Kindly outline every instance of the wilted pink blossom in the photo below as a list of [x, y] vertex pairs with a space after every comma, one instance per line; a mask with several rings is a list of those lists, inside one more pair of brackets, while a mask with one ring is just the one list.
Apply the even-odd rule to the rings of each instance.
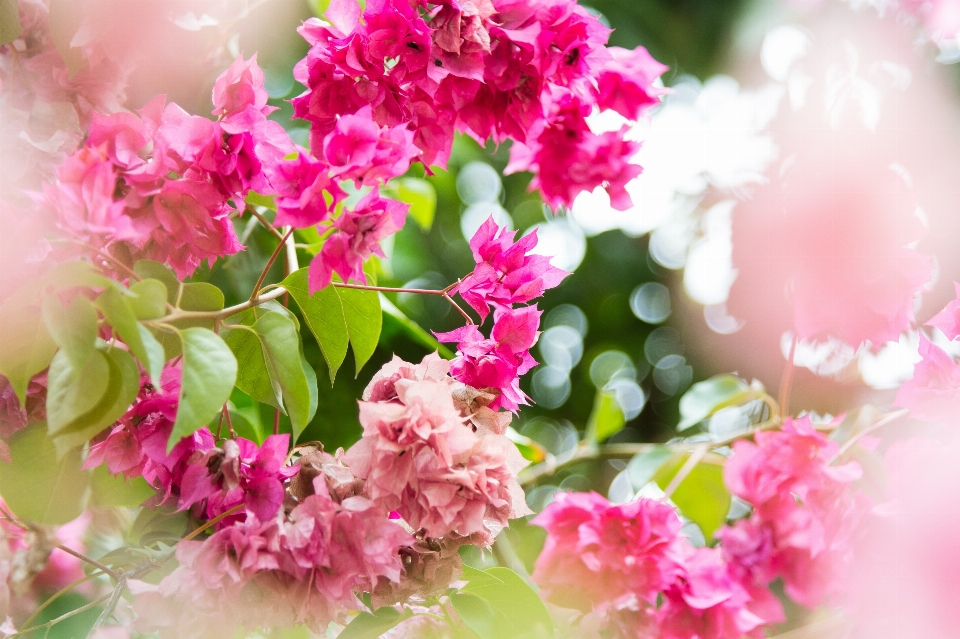
[[334, 223], [336, 232], [325, 241], [320, 253], [311, 263], [309, 273], [309, 285], [312, 292], [330, 285], [334, 271], [346, 282], [351, 279], [361, 282], [366, 282], [362, 267], [364, 261], [374, 255], [384, 256], [378, 242], [400, 230], [404, 224], [409, 205], [381, 197], [378, 191], [374, 190], [366, 196], [351, 210], [345, 211]]
[[399, 549], [410, 542], [410, 535], [364, 497], [350, 497], [338, 503], [331, 499], [321, 478], [315, 481], [315, 492], [285, 516], [281, 514], [261, 523], [255, 516], [221, 530], [202, 542], [180, 542], [176, 554], [181, 566], [155, 586], [139, 583], [133, 586], [139, 595], [135, 605], [140, 630], [159, 631], [161, 637], [211, 637], [232, 636], [235, 628], [282, 627], [303, 623], [320, 633], [330, 621], [342, 620], [347, 611], [361, 608], [357, 593], [372, 590], [378, 578], [397, 581], [401, 570]]
[[909, 409], [911, 417], [924, 421], [943, 421], [952, 422], [957, 416], [960, 409], [960, 368], [946, 352], [921, 335], [919, 347], [921, 361], [914, 365], [914, 375], [900, 387], [894, 404]]
[[532, 576], [547, 600], [565, 607], [577, 608], [585, 612], [625, 596], [633, 595], [650, 605], [656, 605], [657, 595], [675, 581], [680, 568], [677, 562], [683, 539], [680, 535], [681, 522], [674, 509], [665, 503], [645, 498], [617, 506], [596, 493], [561, 493], [531, 522], [546, 529], [547, 541], [538, 559]]
[[537, 234], [535, 230], [514, 243], [515, 232], [499, 227], [491, 216], [481, 226], [471, 239], [470, 244], [477, 267], [461, 281], [456, 290], [471, 307], [485, 320], [489, 308], [508, 309], [514, 304], [524, 303], [541, 296], [546, 289], [556, 287], [568, 273], [551, 265], [549, 257], [530, 254], [537, 244]]
[[850, 562], [855, 540], [854, 536], [865, 506], [863, 497], [849, 493], [849, 484], [860, 477], [861, 468], [855, 461], [836, 466], [831, 464], [840, 446], [815, 430], [809, 418], [787, 420], [782, 431], [758, 431], [755, 436], [756, 444], [742, 439], [734, 444], [734, 453], [725, 467], [724, 480], [730, 492], [751, 504], [754, 513], [717, 533], [731, 572], [747, 588], [763, 587], [778, 577], [783, 578], [786, 592], [793, 600], [812, 608], [843, 589], [843, 572]]
[[515, 412], [521, 404], [527, 404], [527, 397], [519, 388], [519, 377], [538, 364], [529, 353], [539, 335], [538, 327], [541, 313], [535, 305], [511, 310], [498, 310], [494, 312], [494, 322], [490, 340], [486, 339], [475, 325], [471, 324], [449, 332], [435, 334], [440, 342], [457, 342], [458, 354], [451, 366], [451, 376], [467, 385], [480, 390], [488, 390], [497, 396], [488, 406], [495, 410], [502, 407]]

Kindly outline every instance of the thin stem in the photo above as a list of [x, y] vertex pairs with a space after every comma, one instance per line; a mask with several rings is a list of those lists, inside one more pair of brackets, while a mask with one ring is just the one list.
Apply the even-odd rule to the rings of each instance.
[[234, 315], [243, 311], [260, 305], [268, 301], [271, 301], [283, 296], [287, 291], [282, 286], [278, 286], [269, 292], [261, 294], [255, 299], [246, 301], [219, 311], [178, 311], [156, 321], [161, 321], [165, 323], [188, 319], [206, 319], [219, 320]]
[[847, 452], [863, 437], [887, 425], [908, 414], [908, 409], [902, 409], [886, 415], [876, 422], [853, 436], [841, 446], [829, 463], [831, 464], [841, 458]]
[[250, 213], [254, 217], [270, 232], [283, 242], [284, 236], [265, 217], [255, 210], [255, 208], [251, 206], [247, 206], [246, 211]]
[[123, 590], [126, 586], [126, 577], [121, 577], [118, 581], [111, 594], [107, 604], [92, 626], [87, 636], [88, 639], [94, 636], [98, 628], [104, 625], [113, 614]]
[[410, 288], [386, 287], [336, 282], [332, 282], [332, 285], [339, 288], [344, 288], [384, 292], [403, 293], [443, 296], [447, 294], [445, 290], [424, 289]]
[[783, 417], [786, 418], [789, 414], [789, 402], [795, 367], [794, 360], [798, 339], [796, 335], [794, 335], [791, 345], [787, 362], [784, 369], [780, 385], [778, 400], [778, 404]]
[[276, 407], [274, 417], [273, 432], [274, 436], [279, 434], [280, 417], [280, 409]]
[[119, 579], [120, 575], [102, 563], [74, 550], [62, 544], [59, 544], [55, 547], [95, 567], [115, 580]]
[[111, 593], [103, 596], [85, 605], [70, 611], [48, 622], [34, 626], [25, 628], [8, 637], [13, 637], [22, 636], [37, 630], [44, 628], [48, 628], [69, 618], [86, 611], [102, 603], [112, 597], [113, 593]]
[[457, 304], [455, 300], [447, 294], [443, 294], [443, 298], [451, 304], [461, 315], [466, 321], [470, 325], [474, 324], [473, 319]]
[[61, 596], [65, 594], [74, 588], [104, 573], [98, 571], [94, 571], [89, 574], [72, 582], [59, 590], [49, 597], [41, 604], [37, 608], [21, 625], [27, 626], [34, 621], [39, 614]]
[[232, 515], [241, 510], [244, 506], [241, 504], [225, 512], [210, 520], [193, 531], [178, 542], [189, 541], [201, 534], [206, 530], [220, 522], [222, 520]]
[[280, 253], [285, 248], [287, 239], [293, 232], [292, 226], [281, 239], [274, 251], [268, 260], [257, 281], [250, 296], [249, 301], [251, 304], [258, 299], [259, 292], [264, 280]]
[[232, 424], [232, 419], [225, 404], [223, 416], [224, 415], [228, 427], [228, 431], [232, 439], [237, 439], [237, 434]]
[[108, 253], [89, 244], [80, 240], [76, 240], [76, 243], [88, 250], [92, 251], [121, 270], [131, 278], [139, 282], [142, 278], [134, 271], [129, 267], [118, 260]]

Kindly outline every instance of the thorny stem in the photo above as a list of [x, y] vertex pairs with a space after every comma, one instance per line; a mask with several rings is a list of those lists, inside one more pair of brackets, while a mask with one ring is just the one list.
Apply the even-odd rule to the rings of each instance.
[[287, 239], [293, 232], [292, 226], [283, 237], [270, 257], [260, 275], [254, 287], [249, 300], [252, 305], [258, 298], [260, 290], [264, 280], [280, 253], [286, 246]]

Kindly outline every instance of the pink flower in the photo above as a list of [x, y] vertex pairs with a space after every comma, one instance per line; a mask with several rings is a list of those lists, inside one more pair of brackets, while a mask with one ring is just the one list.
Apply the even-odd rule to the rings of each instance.
[[374, 190], [362, 199], [353, 210], [346, 211], [333, 223], [337, 231], [326, 240], [319, 255], [311, 262], [309, 273], [309, 284], [311, 292], [321, 289], [330, 284], [334, 271], [346, 282], [351, 279], [366, 282], [362, 267], [364, 261], [373, 255], [384, 256], [378, 242], [402, 229], [409, 206], [391, 199], [381, 198], [378, 191]]
[[445, 373], [446, 364], [434, 356], [415, 366], [397, 360], [387, 365], [366, 390], [365, 397], [381, 397], [381, 401], [363, 401], [360, 405], [360, 421], [364, 428], [364, 437], [346, 452], [344, 460], [355, 475], [366, 480], [365, 493], [387, 511], [396, 511], [415, 529], [422, 529], [425, 537], [472, 537], [470, 543], [489, 545], [509, 519], [526, 513], [525, 499], [515, 476], [526, 463], [513, 444], [503, 436], [491, 431], [473, 431], [453, 397], [454, 383]]
[[865, 506], [862, 497], [847, 493], [849, 484], [860, 477], [861, 471], [856, 461], [834, 467], [831, 462], [839, 446], [815, 430], [807, 417], [786, 422], [782, 431], [760, 431], [755, 436], [756, 444], [742, 440], [734, 443], [734, 454], [725, 466], [724, 479], [730, 492], [750, 503], [754, 510], [750, 517], [720, 531], [721, 546], [734, 576], [748, 588], [763, 587], [778, 576], [783, 578], [786, 592], [793, 600], [813, 608], [843, 588], [842, 575], [851, 558], [855, 532]]
[[675, 511], [667, 504], [649, 499], [642, 499], [627, 504], [615, 505], [596, 493], [561, 493], [531, 522], [546, 529], [548, 539], [537, 561], [532, 577], [548, 601], [564, 606], [586, 611], [625, 596], [634, 595], [651, 606], [656, 604], [657, 595], [673, 582], [679, 569], [675, 559], [682, 540], [680, 533], [681, 523]]
[[957, 417], [960, 406], [960, 368], [948, 354], [921, 335], [920, 339], [919, 352], [922, 359], [915, 366], [913, 376], [900, 387], [894, 405], [909, 408], [912, 417], [919, 420], [935, 422], [942, 421], [951, 422]]
[[542, 295], [545, 290], [557, 286], [568, 273], [550, 265], [550, 257], [529, 254], [538, 243], [536, 230], [514, 243], [515, 232], [499, 227], [490, 216], [471, 239], [470, 244], [477, 266], [473, 272], [465, 277], [458, 286], [457, 291], [469, 305], [485, 319], [488, 313], [488, 305], [498, 309], [508, 309], [514, 304], [525, 303]]
[[142, 237], [125, 212], [124, 202], [114, 200], [118, 176], [104, 149], [84, 148], [68, 158], [58, 170], [58, 182], [53, 185], [45, 184], [42, 201], [57, 214], [61, 228], [70, 235], [89, 243], [102, 245], [113, 240], [138, 240]]
[[600, 109], [611, 109], [631, 120], [637, 120], [646, 111], [658, 103], [660, 98], [667, 90], [653, 86], [654, 81], [669, 69], [657, 61], [642, 46], [630, 51], [619, 47], [610, 47], [606, 50], [611, 54], [612, 59], [602, 66], [598, 79], [599, 94], [597, 104]]
[[242, 57], [237, 58], [217, 79], [213, 88], [214, 115], [226, 120], [242, 112], [248, 107], [252, 107], [266, 117], [277, 108], [267, 106], [268, 94], [264, 87], [264, 74], [256, 62], [256, 52], [248, 61], [244, 61]]
[[504, 408], [515, 412], [521, 404], [527, 404], [527, 396], [519, 389], [519, 377], [538, 364], [528, 352], [537, 341], [540, 312], [534, 305], [513, 310], [497, 310], [494, 314], [494, 324], [490, 339], [485, 339], [476, 326], [471, 324], [449, 332], [435, 334], [440, 342], [458, 342], [458, 353], [451, 366], [451, 375], [456, 379], [473, 388], [493, 391], [497, 396], [489, 405], [490, 409]]
[[277, 215], [274, 221], [277, 226], [289, 225], [298, 228], [305, 228], [316, 225], [326, 220], [331, 212], [346, 195], [329, 173], [329, 166], [313, 159], [306, 150], [301, 148], [296, 158], [282, 161], [269, 168], [271, 183], [276, 192]]
[[926, 324], [940, 329], [949, 339], [953, 340], [960, 336], [960, 284], [955, 283], [956, 299], [948, 303], [945, 308], [938, 313], [930, 320]]
[[570, 206], [578, 194], [602, 186], [610, 196], [612, 207], [625, 211], [633, 204], [625, 188], [627, 183], [642, 172], [642, 167], [629, 162], [640, 146], [624, 139], [626, 127], [619, 131], [596, 134], [591, 131], [585, 120], [592, 106], [576, 95], [557, 91], [550, 100], [552, 106], [545, 121], [531, 132], [526, 143], [515, 143], [511, 148], [510, 163], [504, 172], [511, 173], [526, 170], [533, 172], [535, 176], [529, 187], [540, 189], [544, 201], [553, 208], [563, 205]]
[[406, 172], [412, 159], [417, 157], [421, 151], [413, 144], [414, 133], [404, 125], [381, 127], [373, 120], [371, 106], [365, 106], [352, 115], [341, 116], [332, 132], [323, 141], [323, 156], [333, 168], [332, 175], [345, 179], [352, 179], [359, 183], [384, 182]]
[[748, 607], [750, 598], [746, 590], [729, 574], [718, 549], [689, 547], [682, 560], [683, 570], [680, 576], [664, 593], [665, 601], [657, 613], [662, 639], [722, 639], [747, 636], [761, 638], [765, 636], [762, 629], [765, 620], [752, 613]]

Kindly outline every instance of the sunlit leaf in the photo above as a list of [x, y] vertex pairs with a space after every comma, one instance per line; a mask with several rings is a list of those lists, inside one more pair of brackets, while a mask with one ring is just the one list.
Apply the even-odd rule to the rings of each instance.
[[377, 293], [373, 291], [340, 288], [330, 285], [310, 296], [307, 279], [307, 267], [288, 276], [282, 283], [300, 307], [309, 328], [316, 338], [329, 369], [332, 383], [346, 355], [348, 344], [353, 345], [357, 374], [372, 355], [378, 343], [382, 325], [382, 313]]
[[30, 379], [47, 367], [57, 350], [57, 346], [44, 325], [40, 306], [12, 304], [13, 300], [9, 300], [0, 309], [0, 373], [9, 380], [21, 404], [25, 401], [25, 395]]
[[602, 442], [623, 429], [625, 422], [623, 413], [613, 393], [602, 390], [598, 390], [591, 415], [588, 420], [586, 430], [586, 440], [595, 443]]
[[23, 30], [20, 20], [18, 4], [17, 0], [0, 0], [0, 46], [6, 45], [20, 36]]
[[98, 332], [97, 323], [98, 317], [93, 304], [84, 296], [76, 295], [67, 307], [62, 306], [57, 296], [52, 294], [44, 296], [42, 307], [43, 320], [52, 338], [71, 361], [74, 367], [81, 368], [89, 355], [93, 351]]
[[132, 269], [143, 279], [155, 279], [163, 283], [167, 291], [167, 302], [175, 305], [179, 292], [180, 283], [176, 275], [172, 271], [162, 264], [158, 262], [150, 260], [141, 260], [135, 263]]
[[[162, 346], [152, 333], [139, 323], [131, 302], [133, 298], [123, 296], [114, 289], [107, 289], [96, 299], [96, 304], [121, 340], [126, 344], [148, 372], [154, 385], [160, 387], [160, 378], [165, 360], [165, 354]], [[156, 280], [149, 280], [157, 283], [158, 287], [163, 285]]]
[[522, 637], [530, 636], [547, 637], [553, 635], [553, 623], [544, 603], [533, 589], [518, 575], [508, 568], [496, 567], [481, 571], [465, 567], [463, 577], [469, 583], [458, 591], [460, 596], [472, 595], [483, 601], [493, 613], [492, 621], [485, 609], [473, 600], [461, 599], [460, 604], [454, 603], [459, 614], [463, 607], [471, 617], [473, 624], [464, 618], [465, 623], [484, 639]]
[[130, 508], [139, 506], [148, 499], [154, 496], [156, 492], [143, 477], [135, 477], [131, 479], [126, 479], [122, 476], [113, 476], [104, 464], [93, 469], [91, 476], [91, 500], [98, 505], [108, 507], [126, 507]]
[[401, 612], [391, 607], [381, 607], [373, 613], [361, 612], [337, 635], [338, 639], [376, 639], [405, 619], [409, 618], [413, 614], [407, 609]]
[[634, 491], [638, 491], [651, 481], [663, 465], [674, 456], [674, 452], [667, 446], [656, 446], [649, 450], [635, 455], [627, 465], [626, 471]]
[[677, 427], [677, 431], [682, 431], [697, 424], [722, 408], [741, 403], [755, 396], [754, 392], [747, 383], [734, 375], [726, 374], [721, 374], [693, 385], [681, 398], [679, 404], [681, 420]]
[[[274, 391], [279, 397], [283, 408], [291, 420], [294, 442], [313, 416], [311, 412], [311, 403], [315, 409], [316, 403], [311, 401], [311, 393], [307, 376], [302, 362], [300, 336], [292, 320], [276, 312], [267, 312], [256, 321], [253, 327], [261, 342], [264, 358], [270, 378], [278, 389]], [[315, 376], [313, 380], [315, 387], [316, 383]]]
[[[683, 515], [698, 525], [708, 543], [712, 540], [713, 534], [723, 524], [730, 509], [731, 497], [723, 481], [723, 467], [724, 457], [713, 454], [705, 457], [694, 467], [673, 492], [671, 498]], [[667, 488], [688, 458], [686, 453], [678, 453], [657, 472], [655, 479], [661, 488]]]
[[409, 216], [423, 229], [428, 231], [431, 227], [435, 216], [437, 201], [437, 194], [432, 184], [422, 178], [406, 177], [390, 182], [393, 186], [395, 198], [400, 201], [410, 205]]
[[88, 495], [89, 473], [82, 471], [80, 455], [68, 455], [58, 459], [55, 445], [47, 434], [45, 424], [39, 423], [28, 427], [12, 436], [9, 441], [12, 463], [0, 463], [0, 493], [9, 508], [19, 517], [44, 525], [58, 525], [66, 523], [78, 517], [84, 510]]
[[189, 328], [179, 332], [183, 352], [182, 367], [182, 378], [176, 420], [167, 446], [168, 452], [181, 438], [191, 434], [211, 420], [222, 408], [229, 398], [237, 377], [237, 361], [230, 349], [218, 335], [204, 328]]
[[168, 294], [167, 286], [162, 281], [155, 279], [145, 279], [134, 283], [129, 288], [131, 295], [128, 302], [137, 319], [142, 320], [158, 319], [166, 314], [166, 306]]

